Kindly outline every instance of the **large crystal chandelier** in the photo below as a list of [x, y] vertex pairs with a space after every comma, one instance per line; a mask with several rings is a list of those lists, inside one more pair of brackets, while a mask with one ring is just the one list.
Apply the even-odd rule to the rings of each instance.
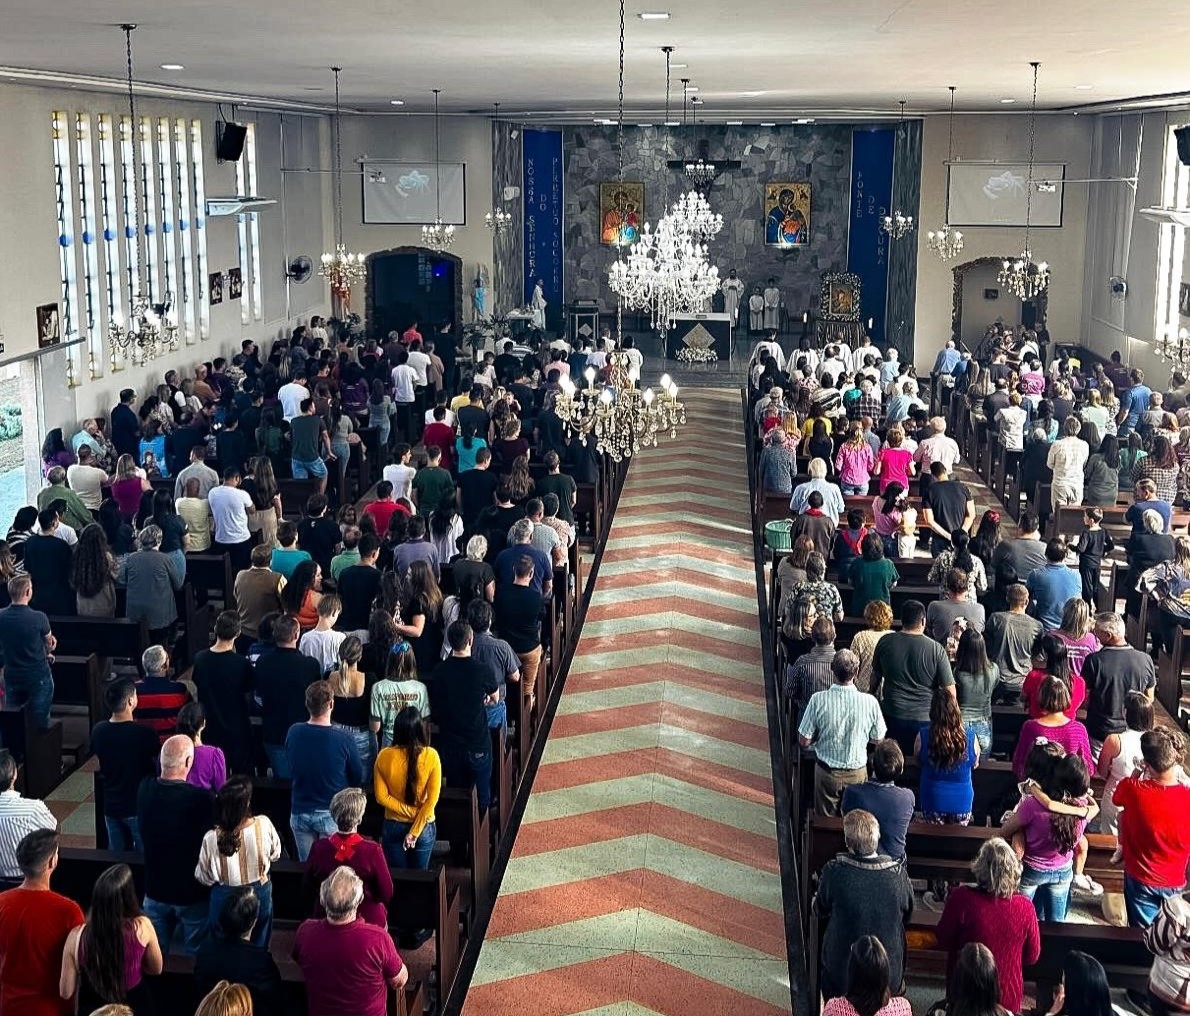
[[1028, 175], [1026, 186], [1026, 217], [1024, 245], [1021, 255], [1016, 258], [1004, 260], [998, 278], [999, 283], [1023, 301], [1031, 300], [1047, 288], [1049, 281], [1049, 268], [1046, 262], [1034, 262], [1030, 250], [1031, 206], [1034, 187], [1035, 129], [1039, 62], [1033, 61], [1031, 65], [1033, 72], [1033, 86], [1029, 125], [1029, 152]]
[[554, 409], [569, 431], [585, 437], [589, 435], [594, 437], [598, 451], [619, 462], [646, 447], [657, 445], [660, 436], [676, 438], [678, 426], [686, 423], [684, 405], [677, 399], [678, 389], [667, 374], [661, 377], [659, 394], [650, 387], [640, 391], [630, 377], [628, 355], [615, 350], [609, 355], [605, 382], [599, 382], [594, 368], [588, 368], [584, 375], [586, 386], [581, 388], [565, 376], [560, 381], [562, 391], [555, 396]]
[[1179, 328], [1171, 326], [1163, 331], [1153, 346], [1154, 353], [1159, 360], [1170, 363], [1184, 370], [1190, 366], [1190, 331], [1183, 327]]
[[669, 216], [677, 221], [691, 237], [702, 240], [707, 240], [719, 233], [723, 226], [722, 214], [714, 213], [704, 195], [697, 191], [689, 191], [670, 207]]
[[[881, 219], [880, 228], [893, 240], [899, 240], [913, 232], [915, 225], [914, 218], [904, 213], [897, 207], [890, 215], [886, 215]], [[905, 129], [904, 122], [905, 100], [900, 100], [900, 117], [898, 123], [898, 132], [903, 133]]]
[[442, 222], [440, 204], [441, 182], [439, 107], [440, 89], [433, 89], [434, 99], [435, 168], [435, 187], [436, 217], [432, 224], [422, 226], [422, 239], [423, 245], [434, 249], [445, 250], [452, 246], [455, 234], [455, 225]]
[[363, 280], [367, 272], [364, 255], [349, 252], [343, 240], [342, 180], [340, 83], [341, 67], [336, 66], [332, 68], [335, 79], [335, 117], [334, 122], [335, 150], [334, 180], [336, 196], [336, 245], [333, 251], [324, 252], [320, 259], [319, 274], [328, 280], [333, 295], [345, 308], [349, 306], [352, 285]]
[[121, 24], [121, 30], [125, 35], [125, 44], [130, 142], [133, 158], [131, 191], [134, 195], [132, 213], [135, 221], [126, 224], [127, 234], [137, 236], [136, 289], [130, 298], [129, 315], [127, 321], [113, 313], [108, 326], [108, 347], [111, 370], [118, 371], [117, 355], [135, 364], [142, 364], [176, 348], [178, 344], [178, 328], [171, 318], [173, 303], [172, 293], [167, 292], [156, 302], [147, 292], [142, 273], [148, 259], [146, 247], [149, 225], [141, 220], [140, 208], [142, 179], [139, 155], [141, 151], [140, 126], [136, 114], [133, 76], [132, 33], [136, 28], [136, 24]]
[[[947, 221], [938, 230], [932, 230], [927, 233], [927, 243], [930, 250], [943, 262], [950, 261], [960, 253], [964, 245], [963, 236], [961, 232], [951, 227]], [[949, 88], [950, 94], [949, 129], [948, 159], [946, 163], [948, 171], [954, 160], [954, 109], [956, 88], [952, 84]]]

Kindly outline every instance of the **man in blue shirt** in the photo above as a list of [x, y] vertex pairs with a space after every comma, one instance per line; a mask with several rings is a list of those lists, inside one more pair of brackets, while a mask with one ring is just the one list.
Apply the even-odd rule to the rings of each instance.
[[1153, 480], [1146, 478], [1139, 481], [1134, 488], [1134, 501], [1125, 512], [1125, 522], [1131, 522], [1133, 535], [1145, 532], [1143, 517], [1145, 510], [1154, 510], [1162, 517], [1164, 524], [1163, 532], [1169, 533], [1172, 516], [1172, 507], [1169, 502], [1156, 498], [1156, 485]]
[[531, 584], [538, 593], [547, 598], [552, 594], [553, 563], [550, 557], [531, 543], [534, 525], [530, 519], [521, 519], [513, 525], [509, 531], [509, 546], [497, 556], [493, 566], [497, 581], [497, 588], [512, 584], [514, 580], [514, 571], [517, 559], [528, 556], [533, 562], [534, 572]]
[[1131, 387], [1119, 393], [1121, 412], [1117, 418], [1119, 425], [1119, 433], [1122, 435], [1137, 427], [1142, 414], [1149, 408], [1151, 389], [1144, 384], [1144, 371], [1137, 367], [1130, 372]]
[[1034, 569], [1028, 576], [1026, 582], [1032, 600], [1029, 613], [1040, 621], [1046, 630], [1053, 630], [1060, 627], [1065, 606], [1069, 599], [1081, 597], [1081, 580], [1078, 572], [1065, 564], [1067, 549], [1065, 541], [1061, 539], [1052, 539], [1046, 545], [1046, 566]]

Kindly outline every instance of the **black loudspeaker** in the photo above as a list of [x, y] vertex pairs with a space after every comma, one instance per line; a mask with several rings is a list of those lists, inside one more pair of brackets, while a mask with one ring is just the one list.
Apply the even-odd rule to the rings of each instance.
[[218, 121], [216, 125], [216, 154], [219, 161], [236, 161], [241, 157], [244, 147], [247, 131], [245, 126], [234, 122]]
[[1184, 165], [1190, 166], [1190, 127], [1183, 127], [1174, 131], [1174, 135], [1177, 143], [1178, 154], [1180, 162]]

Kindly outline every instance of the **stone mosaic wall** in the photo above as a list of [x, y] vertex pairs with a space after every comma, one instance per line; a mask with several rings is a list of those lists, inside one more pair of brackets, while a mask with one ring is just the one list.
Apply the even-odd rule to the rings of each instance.
[[[771, 128], [698, 126], [697, 137], [708, 139], [710, 159], [737, 159], [742, 165], [721, 175], [708, 195], [712, 208], [724, 216], [725, 227], [711, 243], [711, 257], [724, 277], [733, 266], [749, 287], [776, 276], [790, 319], [799, 318], [805, 309], [817, 309], [821, 272], [846, 268], [851, 126], [806, 125]], [[564, 129], [566, 282], [567, 300], [596, 298], [606, 311], [615, 306], [606, 284], [607, 269], [613, 258], [612, 248], [598, 244], [598, 183], [617, 178], [616, 128], [592, 125]], [[670, 203], [685, 190], [680, 172], [665, 165], [668, 160], [696, 155], [697, 143], [691, 130], [624, 127], [624, 179], [645, 181], [646, 219], [655, 223], [663, 209], [667, 185]], [[812, 182], [811, 241], [808, 246], [786, 250], [764, 247], [762, 196], [764, 182], [807, 180]]]
[[495, 121], [492, 126], [493, 161], [492, 208], [500, 207], [513, 215], [513, 222], [493, 239], [493, 276], [490, 281], [489, 312], [494, 298], [494, 307], [501, 311], [507, 311], [523, 303], [523, 266], [524, 254], [522, 201], [521, 197], [505, 201], [503, 195], [505, 187], [522, 188], [522, 154], [520, 125], [503, 121]]
[[[915, 324], [918, 235], [916, 231], [901, 240], [890, 243], [888, 294], [886, 304], [886, 335], [889, 342], [897, 348], [902, 362], [913, 362]], [[922, 145], [922, 123], [919, 119], [905, 122], [903, 130], [898, 130], [894, 141], [893, 204], [905, 214], [913, 216], [920, 230], [934, 228], [932, 223], [920, 223], [920, 192]]]

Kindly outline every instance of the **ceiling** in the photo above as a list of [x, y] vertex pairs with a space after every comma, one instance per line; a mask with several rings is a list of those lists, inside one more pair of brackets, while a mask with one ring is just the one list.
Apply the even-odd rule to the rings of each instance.
[[[1023, 112], [1031, 95], [1030, 60], [1041, 60], [1040, 104], [1051, 109], [1094, 106], [1135, 97], [1184, 94], [1190, 87], [1185, 54], [1190, 43], [1190, 19], [1178, 17], [1168, 0], [1085, 0], [1052, 4], [1029, 0], [753, 0], [730, 6], [719, 0], [628, 0], [625, 121], [659, 121], [664, 97], [664, 45], [674, 45], [673, 89], [680, 109], [680, 76], [692, 78], [708, 119], [886, 115], [904, 98], [911, 114], [946, 109], [948, 85], [956, 85], [959, 111]], [[614, 0], [559, 0], [547, 5], [523, 0], [395, 6], [390, 0], [342, 0], [334, 6], [303, 0], [5, 0], [0, 52], [2, 67], [118, 79], [125, 74], [120, 21], [138, 22], [134, 40], [138, 80], [209, 93], [327, 107], [333, 100], [332, 64], [342, 65], [343, 103], [359, 111], [414, 112], [432, 108], [431, 88], [439, 87], [443, 112], [487, 111], [499, 100], [502, 114], [579, 120], [616, 114], [618, 7]], [[636, 15], [645, 10], [672, 12], [669, 21], [641, 21]], [[161, 63], [183, 63], [184, 71], [165, 72]]]

